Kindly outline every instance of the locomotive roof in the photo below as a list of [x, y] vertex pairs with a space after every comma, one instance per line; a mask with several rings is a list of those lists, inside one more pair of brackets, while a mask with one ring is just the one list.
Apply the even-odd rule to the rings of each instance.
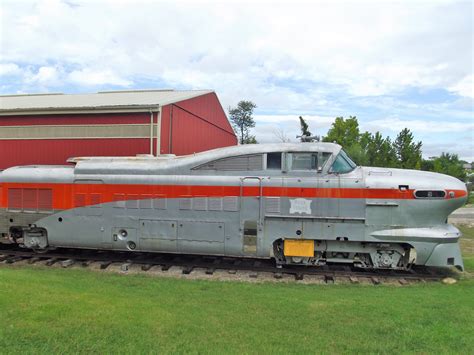
[[125, 175], [180, 174], [187, 174], [193, 169], [203, 164], [228, 157], [269, 153], [276, 152], [324, 152], [338, 154], [342, 147], [334, 143], [321, 143], [292, 143], [258, 144], [225, 147], [184, 156], [167, 155], [156, 157], [148, 156], [126, 157], [83, 157], [69, 159], [76, 165], [62, 166], [23, 166], [10, 168], [2, 172], [2, 178], [24, 177], [26, 169], [29, 176], [48, 176], [54, 180], [67, 176], [78, 175], [116, 175], [121, 174]]
[[136, 172], [140, 171], [145, 174], [152, 174], [157, 172], [157, 170], [164, 173], [173, 171], [177, 173], [186, 171], [202, 164], [216, 160], [234, 156], [260, 154], [276, 152], [320, 152], [337, 153], [342, 149], [340, 145], [333, 143], [284, 143], [243, 145], [220, 148], [184, 156], [178, 156], [170, 155], [155, 157], [148, 156], [128, 157], [106, 157], [74, 158], [69, 160], [76, 163], [75, 174], [112, 174], [119, 173]]

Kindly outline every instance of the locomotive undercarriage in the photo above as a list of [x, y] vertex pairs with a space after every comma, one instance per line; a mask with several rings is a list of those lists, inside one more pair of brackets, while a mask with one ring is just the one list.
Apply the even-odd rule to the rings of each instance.
[[[377, 241], [350, 241], [342, 237], [335, 240], [320, 239], [316, 240], [299, 238], [291, 239], [284, 238], [276, 240], [273, 244], [273, 255], [269, 255], [267, 246], [262, 243], [265, 239], [259, 239], [257, 229], [254, 228], [252, 243], [242, 237], [240, 246], [242, 254], [234, 252], [239, 247], [239, 243], [232, 244], [235, 249], [227, 249], [225, 253], [213, 252], [209, 254], [236, 256], [264, 257], [274, 256], [277, 265], [296, 265], [321, 266], [328, 264], [348, 264], [359, 268], [403, 270], [409, 269], [413, 264], [433, 266], [454, 266], [461, 270], [463, 269], [462, 261], [458, 243], [459, 231], [450, 225], [443, 225], [435, 228], [397, 229], [372, 232], [378, 239], [386, 239]], [[10, 240], [24, 247], [40, 252], [54, 248], [68, 246], [51, 239], [46, 225], [35, 222], [30, 224], [9, 227], [7, 235]], [[93, 246], [79, 243], [73, 246], [79, 248], [100, 248], [118, 250], [203, 254], [202, 250], [181, 249], [165, 250], [143, 245], [139, 237], [135, 242], [136, 249], [130, 247], [124, 248], [111, 245], [101, 245]], [[305, 240], [313, 244], [310, 255], [306, 254], [289, 254], [284, 252], [284, 244], [289, 240], [300, 242]], [[61, 225], [64, 215], [55, 215], [50, 217], [50, 223]], [[394, 241], [393, 239], [401, 239], [405, 234], [407, 241]], [[249, 229], [244, 232], [249, 235]]]
[[278, 265], [308, 265], [321, 266], [334, 263], [351, 264], [356, 267], [361, 268], [389, 269], [400, 270], [406, 270], [415, 262], [415, 258], [410, 259], [412, 248], [409, 244], [352, 242], [346, 241], [315, 241], [314, 246], [314, 256], [305, 256], [285, 255], [284, 248], [285, 241], [282, 238], [274, 242], [274, 255]]
[[25, 228], [19, 227], [14, 227], [10, 228], [10, 232], [8, 236], [11, 241], [23, 247], [31, 249], [39, 252], [48, 250], [48, 246], [47, 231], [43, 228], [39, 228], [34, 225], [29, 225], [31, 226]]
[[[408, 269], [415, 261], [415, 259], [410, 260], [412, 247], [408, 244], [382, 243], [353, 242], [337, 240], [333, 241], [320, 240], [314, 241], [314, 252], [312, 257], [303, 256], [285, 255], [284, 248], [284, 244], [285, 240], [279, 239], [273, 243], [273, 253], [277, 265], [296, 265], [323, 266], [327, 264], [351, 264], [355, 267], [362, 268], [366, 268], [404, 270]], [[40, 252], [50, 249], [47, 237], [47, 231], [43, 228], [39, 228], [34, 225], [25, 228], [17, 227], [12, 227], [9, 234], [10, 240], [24, 247]]]

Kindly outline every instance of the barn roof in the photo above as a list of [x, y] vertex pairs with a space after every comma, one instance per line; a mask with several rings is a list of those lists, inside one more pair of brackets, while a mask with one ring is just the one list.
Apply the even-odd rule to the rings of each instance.
[[129, 91], [106, 91], [90, 94], [64, 94], [60, 93], [40, 94], [4, 95], [0, 97], [0, 115], [39, 114], [64, 112], [75, 113], [81, 113], [85, 111], [103, 112], [104, 111], [130, 111], [130, 112], [155, 110], [160, 106], [178, 102], [214, 92], [211, 90], [185, 90], [181, 91], [171, 90], [131, 90]]

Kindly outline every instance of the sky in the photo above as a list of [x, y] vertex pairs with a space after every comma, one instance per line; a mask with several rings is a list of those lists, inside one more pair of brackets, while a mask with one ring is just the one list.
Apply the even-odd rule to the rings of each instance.
[[336, 117], [357, 116], [362, 131], [379, 132], [393, 139], [406, 126], [423, 145], [423, 156], [430, 157], [449, 151], [470, 162], [474, 160], [473, 1], [404, 1], [194, 1], [48, 0], [44, 1], [0, 0], [0, 94], [59, 92], [68, 93], [91, 93], [104, 90], [157, 89], [211, 89], [216, 91], [224, 108], [236, 105], [241, 99], [256, 102], [254, 133], [260, 143], [280, 141], [281, 136], [294, 142], [299, 131], [298, 115], [304, 116], [314, 134], [325, 135]]

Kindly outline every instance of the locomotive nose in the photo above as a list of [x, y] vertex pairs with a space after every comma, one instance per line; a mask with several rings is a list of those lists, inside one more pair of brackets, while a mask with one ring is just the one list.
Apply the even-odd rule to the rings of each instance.
[[459, 207], [463, 206], [467, 201], [468, 197], [468, 193], [466, 184], [458, 179], [450, 176], [444, 175], [446, 180], [446, 187], [445, 185], [446, 197], [448, 199], [455, 200], [455, 206]]

